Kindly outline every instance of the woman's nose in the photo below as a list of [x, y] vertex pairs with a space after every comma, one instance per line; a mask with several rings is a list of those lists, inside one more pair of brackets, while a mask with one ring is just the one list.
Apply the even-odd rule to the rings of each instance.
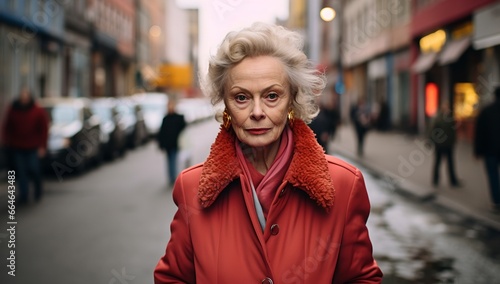
[[265, 114], [263, 108], [261, 107], [260, 100], [259, 102], [258, 100], [254, 102], [253, 108], [251, 114], [251, 118], [255, 120], [260, 120], [265, 118]]

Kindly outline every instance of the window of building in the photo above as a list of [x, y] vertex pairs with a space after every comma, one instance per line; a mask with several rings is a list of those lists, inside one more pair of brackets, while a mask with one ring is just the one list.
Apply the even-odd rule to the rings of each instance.
[[8, 0], [8, 4], [7, 8], [12, 11], [15, 11], [16, 9], [16, 1], [14, 0]]
[[32, 16], [33, 12], [31, 11], [32, 3], [33, 0], [25, 0], [24, 5], [24, 15], [29, 18], [30, 17]]

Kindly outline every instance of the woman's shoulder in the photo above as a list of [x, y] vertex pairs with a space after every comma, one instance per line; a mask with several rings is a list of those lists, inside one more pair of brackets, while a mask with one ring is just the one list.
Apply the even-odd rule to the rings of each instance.
[[340, 158], [328, 155], [325, 155], [329, 170], [330, 175], [334, 186], [338, 194], [339, 189], [344, 189], [352, 188], [356, 184], [360, 182], [364, 183], [364, 178], [362, 172], [355, 166], [346, 161], [345, 161]]
[[353, 165], [348, 162], [336, 157], [326, 155], [325, 154], [329, 169], [335, 191], [335, 202], [342, 204], [348, 204], [353, 195], [358, 196], [366, 196], [366, 187], [364, 179], [363, 174], [360, 169]]
[[175, 182], [175, 185], [173, 189], [173, 193], [174, 199], [178, 199], [184, 196], [183, 199], [187, 198], [187, 200], [194, 200], [197, 195], [197, 191], [202, 171], [204, 165], [200, 163], [187, 168], [181, 171], [178, 176]]
[[335, 171], [338, 172], [344, 173], [346, 175], [352, 176], [354, 177], [360, 175], [360, 172], [358, 168], [351, 164], [337, 157], [329, 155], [325, 155], [325, 157], [330, 169]]
[[193, 165], [181, 171], [180, 175], [179, 176], [180, 179], [186, 179], [191, 180], [196, 178], [197, 177], [199, 178], [203, 169], [203, 163], [199, 163], [194, 165]]

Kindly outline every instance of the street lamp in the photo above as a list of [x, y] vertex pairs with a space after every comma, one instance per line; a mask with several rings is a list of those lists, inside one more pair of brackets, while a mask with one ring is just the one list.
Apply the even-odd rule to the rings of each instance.
[[323, 21], [328, 22], [332, 21], [335, 17], [336, 16], [336, 12], [333, 8], [329, 7], [324, 7], [320, 12], [320, 16]]
[[161, 34], [162, 32], [161, 28], [157, 25], [154, 25], [150, 27], [149, 32], [150, 36], [154, 38], [158, 38]]

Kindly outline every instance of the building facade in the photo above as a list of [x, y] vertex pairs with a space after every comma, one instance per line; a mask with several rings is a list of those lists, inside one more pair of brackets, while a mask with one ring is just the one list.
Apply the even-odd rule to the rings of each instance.
[[342, 95], [343, 117], [347, 116], [348, 108], [362, 98], [371, 106], [374, 116], [383, 118], [379, 125], [382, 130], [392, 127], [406, 128], [410, 123], [409, 75], [410, 59], [410, 45], [409, 28], [411, 12], [410, 3], [406, 1], [379, 0], [375, 1], [365, 0], [356, 0], [352, 1], [343, 1], [343, 8], [341, 12], [342, 20], [342, 39], [340, 46], [342, 57], [342, 65], [345, 75], [345, 96]]
[[136, 52], [137, 56], [136, 85], [137, 91], [155, 89], [154, 84], [151, 84], [157, 75], [159, 67], [165, 58], [164, 53], [166, 46], [166, 27], [165, 22], [167, 1], [156, 0], [152, 1], [142, 0], [137, 0], [136, 17]]
[[135, 4], [133, 0], [89, 0], [88, 5], [88, 11], [92, 29], [92, 37], [90, 79], [91, 83], [90, 94], [93, 97], [116, 97], [128, 95], [135, 89], [134, 79], [135, 59], [135, 22], [136, 18], [135, 9]]
[[62, 96], [77, 97], [90, 97], [90, 70], [92, 42], [91, 40], [92, 32], [92, 27], [89, 19], [92, 15], [88, 11], [88, 0], [76, 0], [70, 5], [65, 5], [64, 33], [65, 45], [62, 54], [63, 58], [62, 91]]
[[22, 86], [30, 87], [35, 97], [60, 96], [62, 92], [62, 54], [64, 39], [64, 23], [65, 13], [63, 5], [55, 1], [30, 0], [20, 1], [9, 0], [0, 2], [0, 103], [0, 107], [3, 111], [6, 106], [18, 93]]
[[[413, 12], [410, 28], [410, 32], [412, 43], [412, 59], [411, 94], [413, 107], [412, 120], [421, 133], [425, 131], [432, 117], [444, 102], [449, 103], [458, 122], [457, 132], [460, 139], [471, 143], [474, 130], [474, 121], [481, 104], [489, 98], [494, 83], [498, 81], [498, 46], [499, 42], [489, 39], [497, 37], [500, 30], [490, 30], [491, 20], [498, 22], [498, 15], [491, 17], [498, 5], [498, 1], [488, 0], [469, 1], [465, 0], [414, 0], [413, 5]], [[485, 20], [488, 26], [483, 25]]]

